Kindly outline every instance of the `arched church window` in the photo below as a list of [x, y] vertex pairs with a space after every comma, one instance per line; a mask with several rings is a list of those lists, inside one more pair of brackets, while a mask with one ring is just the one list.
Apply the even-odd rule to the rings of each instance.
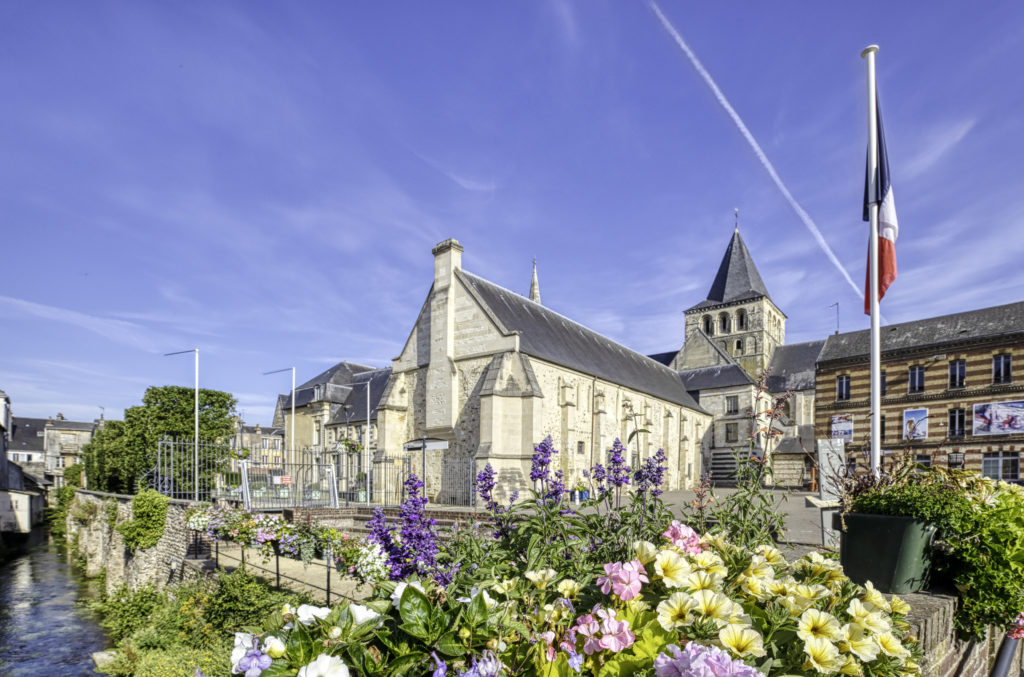
[[735, 350], [736, 354], [743, 354], [743, 340], [741, 339], [737, 339], [736, 342], [735, 346]]
[[736, 325], [738, 331], [743, 331], [747, 329], [747, 315], [745, 309], [739, 309], [736, 314]]
[[704, 333], [710, 336], [714, 334], [714, 324], [712, 319], [710, 315], [705, 315], [702, 319]]
[[721, 333], [728, 333], [730, 330], [730, 323], [728, 314], [724, 312], [719, 314], [719, 329]]

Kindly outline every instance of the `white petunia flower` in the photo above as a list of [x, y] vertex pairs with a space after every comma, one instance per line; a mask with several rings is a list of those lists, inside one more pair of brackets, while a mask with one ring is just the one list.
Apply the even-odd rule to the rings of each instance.
[[300, 669], [298, 673], [298, 677], [349, 677], [349, 671], [347, 666], [340, 658], [321, 653], [315, 660]]
[[296, 612], [297, 619], [304, 625], [310, 625], [316, 619], [324, 619], [329, 615], [331, 610], [326, 607], [318, 607], [303, 604], [299, 606]]
[[412, 586], [425, 594], [425, 591], [423, 587], [420, 583], [415, 581], [408, 583], [403, 581], [397, 584], [391, 596], [392, 604], [395, 609], [399, 609], [400, 602], [403, 592], [408, 585], [412, 585]]
[[356, 625], [358, 625], [368, 621], [380, 618], [380, 614], [372, 610], [365, 606], [357, 604], [351, 604], [349, 608], [351, 614]]

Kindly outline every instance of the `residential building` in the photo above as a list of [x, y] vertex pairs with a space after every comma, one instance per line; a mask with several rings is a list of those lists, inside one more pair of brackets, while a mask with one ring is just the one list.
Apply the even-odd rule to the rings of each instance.
[[64, 469], [82, 461], [82, 449], [91, 439], [96, 428], [102, 424], [102, 420], [90, 422], [72, 421], [65, 419], [61, 413], [54, 418], [48, 419], [21, 417], [11, 417], [11, 440], [6, 455], [8, 460], [18, 464], [26, 471], [36, 476], [49, 478], [55, 487], [63, 486]]
[[[882, 447], [886, 453], [911, 453], [923, 464], [962, 467], [1005, 480], [1020, 480], [1020, 452], [1024, 445], [1024, 334], [1024, 302], [1020, 302], [887, 326], [881, 329], [881, 368], [884, 374], [881, 416]], [[829, 336], [820, 354], [816, 374], [816, 426], [821, 435], [845, 438], [848, 455], [864, 466], [870, 443], [870, 355], [869, 330]]]
[[248, 452], [239, 456], [266, 464], [281, 464], [284, 460], [285, 438], [284, 429], [280, 427], [263, 427], [259, 425], [251, 426], [245, 425], [239, 417], [236, 421], [235, 433], [230, 440], [230, 447], [237, 452], [241, 451]]

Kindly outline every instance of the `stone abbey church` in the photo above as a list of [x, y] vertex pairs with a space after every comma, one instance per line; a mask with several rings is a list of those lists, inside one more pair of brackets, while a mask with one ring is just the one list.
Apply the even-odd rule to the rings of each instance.
[[[668, 457], [668, 489], [693, 488], [705, 472], [723, 480], [733, 471], [737, 457], [751, 454], [761, 443], [752, 440], [758, 425], [750, 413], [769, 408], [771, 394], [791, 392], [780, 423], [783, 440], [772, 445], [773, 453], [795, 456], [793, 482], [803, 482], [804, 450], [813, 451], [814, 363], [823, 342], [785, 346], [785, 314], [775, 305], [737, 229], [732, 236], [706, 298], [687, 310], [683, 348], [651, 356], [642, 355], [542, 305], [535, 267], [529, 297], [510, 291], [462, 268], [463, 246], [449, 239], [434, 247], [434, 279], [400, 354], [386, 370], [341, 362], [296, 390], [296, 441], [286, 440], [285, 448], [330, 447], [345, 439], [362, 440], [367, 422], [375, 461], [399, 455], [405, 443], [425, 437], [448, 441], [448, 450], [427, 452], [427, 494], [439, 492], [446, 465], [477, 470], [490, 462], [506, 491], [528, 486], [533, 447], [549, 434], [560, 453], [555, 459], [571, 487], [592, 464], [607, 462], [607, 451], [617, 438], [625, 442], [633, 431], [641, 431], [627, 447], [632, 464], [663, 449]], [[274, 424], [289, 432], [290, 400], [280, 396]], [[771, 376], [758, 388], [758, 378], [769, 367]]]

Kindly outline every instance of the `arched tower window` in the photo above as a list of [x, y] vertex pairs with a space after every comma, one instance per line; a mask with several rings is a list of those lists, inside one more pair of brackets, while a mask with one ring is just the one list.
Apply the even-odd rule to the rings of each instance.
[[736, 323], [737, 331], [745, 331], [747, 328], [747, 315], [745, 310], [741, 308], [742, 309], [737, 310], [736, 317]]
[[714, 325], [712, 317], [709, 315], [705, 315], [702, 319], [703, 329], [704, 333], [710, 336], [714, 334]]
[[720, 333], [729, 333], [730, 329], [730, 323], [729, 316], [727, 313], [723, 312], [719, 314], [718, 321]]
[[736, 354], [743, 354], [743, 339], [737, 339], [735, 345], [735, 350]]

